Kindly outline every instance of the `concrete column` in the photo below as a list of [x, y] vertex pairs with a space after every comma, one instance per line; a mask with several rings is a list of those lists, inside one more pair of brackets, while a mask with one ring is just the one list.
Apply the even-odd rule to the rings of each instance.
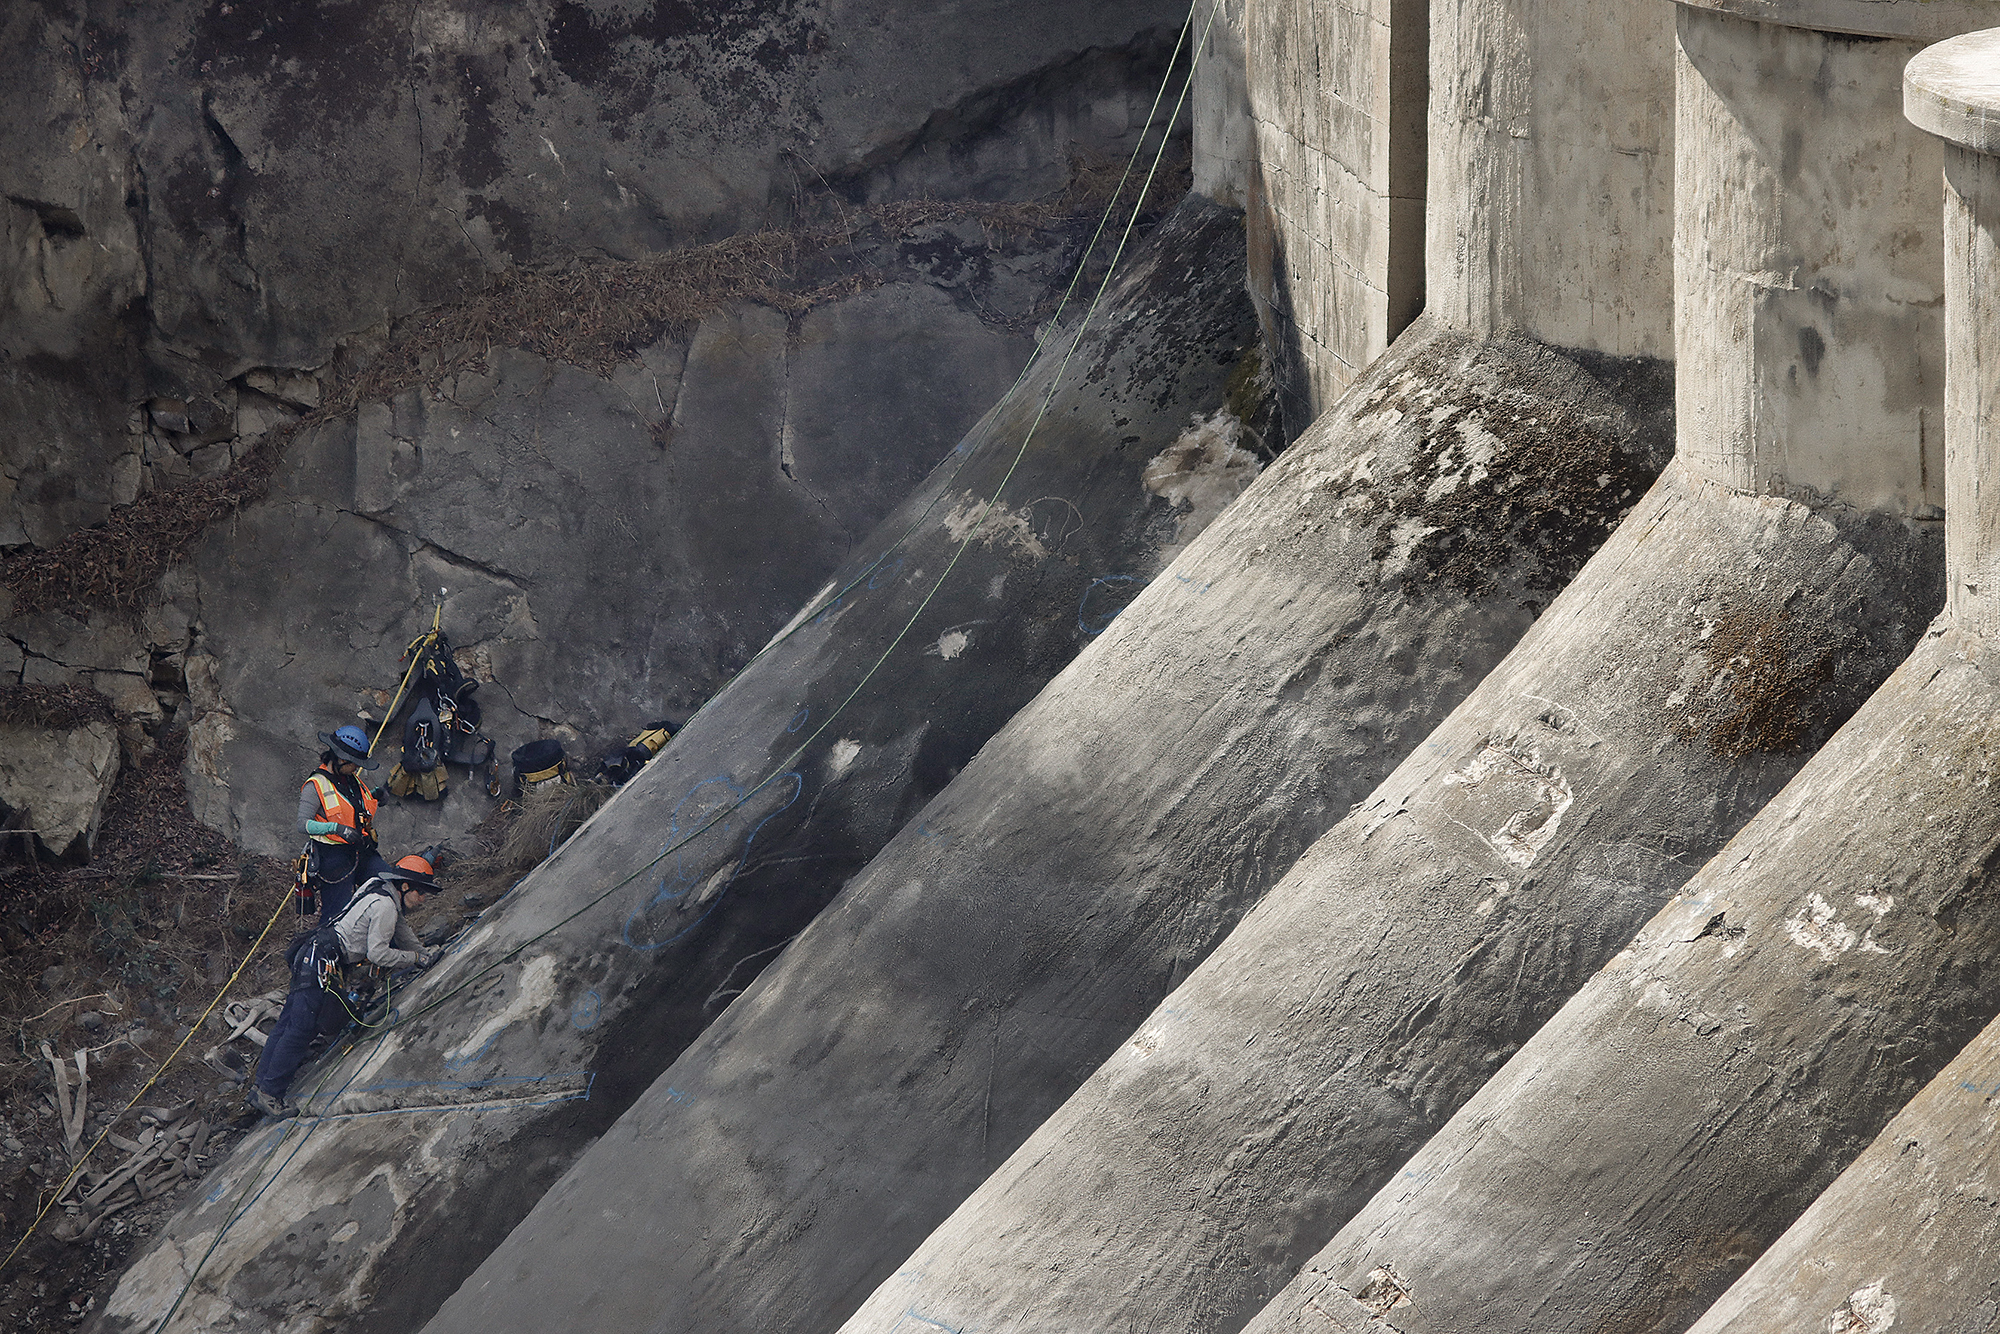
[[1671, 357], [1675, 352], [1671, 234], [1674, 157], [1673, 16], [1668, 6], [1624, 0], [1434, 0], [1431, 19], [1427, 293], [1430, 310], [1445, 324], [1479, 334], [1516, 328], [1554, 346], [1624, 356]]
[[1213, 0], [1212, 23], [1209, 5], [1196, 8], [1195, 33], [1203, 36], [1195, 69], [1192, 99], [1193, 189], [1220, 204], [1239, 209], [1246, 207], [1255, 146], [1249, 90], [1245, 29], [1247, 0]]
[[1274, 345], [1289, 350], [1285, 380], [1300, 413], [1322, 412], [1423, 308], [1443, 326], [1480, 336], [1516, 329], [1557, 347], [1622, 356], [1666, 357], [1672, 354], [1670, 212], [1673, 165], [1670, 13], [1664, 7], [1599, 0], [1250, 0], [1248, 58], [1259, 167], [1251, 182], [1252, 280]]
[[[1993, 1208], [1995, 1175], [2000, 1169], [2000, 1022], [1988, 1026], [1897, 1115], [1866, 1150], [1696, 1324], [1691, 1334], [1783, 1334], [1798, 1329], [1971, 1331], [1991, 1328], [2000, 1293], [2000, 1217]], [[2000, 30], [1988, 30], [1931, 46], [1910, 63], [1904, 81], [1908, 118], [1945, 141], [1947, 545], [1952, 619], [1967, 639], [1992, 645], [1996, 630], [1991, 591], [2000, 467], [1990, 413], [2000, 398], [2000, 245]]]
[[1428, 0], [1248, 0], [1245, 40], [1257, 162], [1249, 180], [1250, 282], [1271, 347], [1282, 351], [1279, 375], [1288, 424], [1295, 433], [1331, 405], [1423, 307], [1423, 201], [1425, 166]]
[[1962, 627], [1982, 635], [2000, 634], [2000, 425], [1993, 417], [2000, 404], [2000, 203], [2000, 106], [1993, 93], [2000, 76], [2000, 39], [1990, 32], [1953, 40], [1928, 50], [1911, 63], [1906, 76], [1906, 108], [1911, 121], [1945, 142], [1946, 393], [1945, 397], [1948, 597], [1951, 612]]
[[[1974, 619], [1943, 620], [1824, 750], [1397, 1173], [1247, 1328], [1260, 1334], [1325, 1326], [1434, 1334], [1678, 1329], [1693, 1321], [2000, 1006], [1985, 978], [2000, 940], [2000, 904], [1990, 892], [2000, 819], [1990, 794], [2000, 733], [2000, 662]], [[1939, 164], [1931, 148], [1881, 124], [1915, 41], [1769, 26], [1684, 9], [1680, 189], [1696, 199], [1677, 213], [1683, 273], [1707, 249], [1750, 256], [1749, 234], [1774, 258], [1758, 281], [1690, 281], [1682, 291], [1683, 347], [1699, 315], [1747, 302], [1734, 328], [1681, 399], [1730, 408], [1678, 423], [1684, 452], [1721, 442], [1704, 464], [1748, 488], [1783, 460], [1792, 495], [1843, 485], [1890, 514], [1913, 511], [1931, 484], [1907, 431], [1911, 395], [1937, 421], [1943, 386], [1913, 378], [1942, 359], [1937, 347], [1888, 380], [1903, 343], [1941, 331], [1936, 298], [1916, 289], [1875, 301], [1858, 326], [1842, 326], [1853, 288], [1828, 281], [1818, 318], [1788, 297], [1787, 275], [1825, 276], [1794, 265], [1800, 210], [1823, 237], [1875, 218], [1887, 228], [1867, 244], [1850, 231], [1848, 273], [1889, 262], [1943, 230], [1937, 211], [1924, 226], [1878, 187], [1909, 177], [1908, 158]], [[1889, 1329], [1880, 1290], [1882, 1229], [1857, 1238], [1851, 1286], [1789, 1322], [1769, 1311], [1729, 1330]], [[1847, 402], [1854, 424], [1801, 408], [1790, 367], [1809, 385], [1802, 331], [1821, 329], [1821, 380], [1835, 342], [1858, 341], [1842, 358], [1865, 393]], [[1885, 28], [1950, 17], [1929, 5], [1870, 6]], [[1954, 501], [1980, 465], [1952, 434], [1947, 469]], [[1807, 25], [1854, 6], [1759, 6]], [[1876, 118], [1871, 125], [1816, 125], [1833, 105]], [[1918, 1319], [1912, 1329], [1978, 1328], [1979, 1319]], [[1900, 462], [1882, 467], [1870, 444], [1900, 439]], [[1841, 140], [1874, 149], [1812, 166]], [[1961, 221], [1953, 251], [1970, 257], [1978, 247]], [[1809, 197], [1794, 187], [1817, 171], [1826, 177]], [[1952, 363], [1980, 337], [1958, 333]], [[1953, 568], [1977, 569], [1977, 548]], [[1820, 480], [1794, 486], [1805, 466]]]
[[[1811, 500], [1836, 493], [1868, 508], [1917, 517], [1940, 518], [1943, 506], [1941, 241], [1936, 224], [1940, 147], [1912, 129], [1900, 114], [1900, 87], [1882, 71], [1900, 67], [1918, 45], [1759, 22], [1687, 3], [1679, 7], [1678, 114], [1685, 188], [1678, 192], [1675, 261], [1681, 316], [1675, 342], [1684, 463], [1735, 490]], [[1821, 5], [1794, 4], [1789, 22], [1811, 24]]]

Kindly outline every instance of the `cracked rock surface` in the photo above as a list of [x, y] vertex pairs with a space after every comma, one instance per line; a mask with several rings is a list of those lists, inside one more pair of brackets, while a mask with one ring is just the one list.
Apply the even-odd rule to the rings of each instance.
[[297, 9], [213, 0], [121, 6], [95, 0], [8, 6], [0, 30], [12, 71], [0, 99], [0, 544], [50, 544], [153, 486], [217, 470], [272, 421], [318, 400], [311, 372], [413, 311], [458, 297], [497, 271], [587, 255], [621, 259], [787, 223], [802, 191], [837, 187], [850, 199], [1032, 198], [1061, 187], [1073, 145], [1122, 156], [1136, 139], [1184, 8], [1158, 0], [1113, 0], [1088, 6], [963, 0], [929, 9], [922, 20], [952, 34], [912, 62], [905, 27], [876, 0], [546, 1], [469, 8], [442, 0], [367, 0]]
[[[487, 683], [477, 695], [501, 755], [536, 736], [555, 735], [582, 762], [658, 717], [684, 719], [741, 665], [1006, 387], [1028, 352], [1025, 339], [992, 330], [937, 288], [901, 285], [866, 291], [796, 319], [761, 306], [735, 306], [705, 321], [686, 345], [663, 341], [606, 378], [514, 350], [493, 355], [487, 368], [304, 434], [290, 449], [267, 497], [215, 531], [199, 553], [193, 581], [203, 626], [193, 661], [211, 687], [197, 701], [188, 777], [198, 816], [254, 850], [274, 854], [291, 849], [297, 786], [316, 754], [315, 735], [365, 713], [381, 718], [399, 679], [398, 654], [428, 627], [441, 589], [444, 626], [468, 673]], [[461, 836], [491, 811], [483, 786], [456, 767], [444, 802], [388, 801], [379, 823], [385, 849]], [[392, 759], [401, 736], [392, 730], [380, 755]]]

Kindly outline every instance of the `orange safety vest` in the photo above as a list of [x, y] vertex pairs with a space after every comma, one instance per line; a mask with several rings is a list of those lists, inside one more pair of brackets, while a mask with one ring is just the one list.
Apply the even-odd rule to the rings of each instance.
[[[362, 806], [359, 810], [337, 787], [330, 772], [323, 768], [311, 774], [308, 782], [317, 792], [323, 819], [356, 829], [364, 837], [373, 839], [373, 817], [379, 807], [376, 798], [364, 785], [361, 789]], [[349, 840], [338, 834], [310, 835], [311, 840], [333, 845], [344, 845]]]

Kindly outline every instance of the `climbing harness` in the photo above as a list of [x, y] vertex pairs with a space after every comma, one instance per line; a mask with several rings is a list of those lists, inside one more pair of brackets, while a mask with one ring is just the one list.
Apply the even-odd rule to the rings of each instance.
[[401, 756], [392, 766], [384, 786], [393, 795], [435, 801], [443, 798], [449, 790], [447, 764], [462, 764], [476, 771], [484, 769], [488, 795], [499, 796], [499, 770], [493, 741], [482, 733], [483, 713], [475, 696], [480, 682], [467, 677], [459, 666], [441, 624], [442, 600], [435, 604], [432, 626], [408, 645], [403, 656], [409, 665], [369, 747], [372, 754], [408, 699], [413, 700], [405, 723]]

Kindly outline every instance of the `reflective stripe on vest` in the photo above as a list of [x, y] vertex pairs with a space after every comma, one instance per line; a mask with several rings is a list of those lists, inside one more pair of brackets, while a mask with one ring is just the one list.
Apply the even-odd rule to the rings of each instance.
[[[364, 836], [372, 837], [372, 819], [379, 806], [372, 793], [364, 787], [362, 791], [362, 805], [357, 817], [356, 807], [336, 786], [331, 777], [323, 771], [316, 771], [308, 780], [317, 792], [324, 820], [357, 829]], [[345, 845], [348, 840], [343, 836], [335, 834], [316, 834], [308, 836], [315, 841], [333, 845]]]

